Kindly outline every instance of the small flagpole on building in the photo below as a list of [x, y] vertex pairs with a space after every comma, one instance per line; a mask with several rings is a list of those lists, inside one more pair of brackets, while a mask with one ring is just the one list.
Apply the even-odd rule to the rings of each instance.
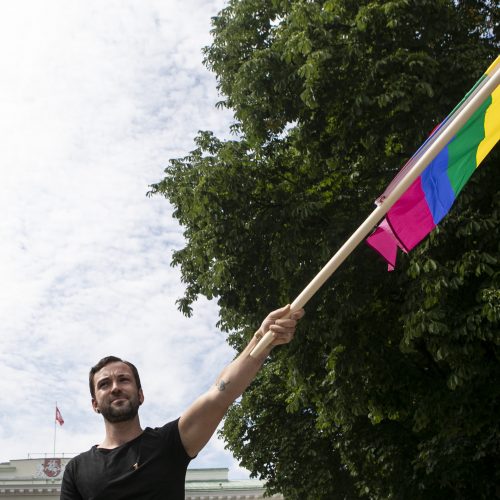
[[53, 450], [53, 457], [55, 458], [56, 445], [56, 441], [57, 423], [56, 415], [57, 411], [57, 400], [55, 404], [54, 424], [54, 431]]

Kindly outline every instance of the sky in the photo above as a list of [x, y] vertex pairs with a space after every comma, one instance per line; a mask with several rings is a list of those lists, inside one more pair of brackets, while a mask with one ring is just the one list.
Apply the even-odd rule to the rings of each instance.
[[[217, 327], [217, 305], [200, 299], [191, 318], [184, 318], [174, 303], [184, 293], [179, 270], [170, 266], [172, 251], [183, 247], [182, 229], [172, 217], [172, 208], [164, 197], [146, 197], [150, 185], [161, 180], [169, 159], [184, 156], [195, 147], [193, 140], [198, 130], [213, 130], [218, 137], [228, 137], [232, 115], [214, 108], [218, 99], [215, 78], [202, 64], [202, 47], [210, 43], [210, 18], [224, 6], [223, 0], [9, 0], [0, 3], [0, 284], [0, 462], [53, 453], [55, 402], [66, 422], [56, 430], [56, 455], [83, 452], [103, 439], [102, 418], [91, 410], [87, 371], [98, 359], [111, 354], [133, 361], [139, 369], [146, 399], [141, 409], [141, 425], [155, 427], [179, 416], [186, 407], [212, 384], [220, 370], [235, 356]], [[221, 441], [214, 437], [190, 467], [229, 467], [232, 479], [247, 477]]]

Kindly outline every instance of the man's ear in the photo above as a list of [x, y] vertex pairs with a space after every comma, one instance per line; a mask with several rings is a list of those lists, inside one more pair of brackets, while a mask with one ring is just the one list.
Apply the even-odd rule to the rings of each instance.
[[142, 405], [144, 401], [144, 394], [142, 388], [138, 390], [139, 394], [139, 404]]
[[100, 410], [98, 409], [97, 402], [95, 398], [92, 398], [91, 403], [93, 408], [96, 413], [100, 413]]

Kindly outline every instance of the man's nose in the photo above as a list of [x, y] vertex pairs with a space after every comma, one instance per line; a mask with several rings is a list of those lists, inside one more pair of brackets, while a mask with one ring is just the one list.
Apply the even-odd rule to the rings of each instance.
[[119, 383], [117, 381], [113, 381], [112, 383], [112, 387], [111, 391], [112, 393], [119, 392], [120, 390]]

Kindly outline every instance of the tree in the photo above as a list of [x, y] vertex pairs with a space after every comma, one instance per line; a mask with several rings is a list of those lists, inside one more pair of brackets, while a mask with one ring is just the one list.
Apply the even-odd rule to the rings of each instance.
[[[222, 141], [209, 132], [199, 132], [194, 150], [184, 158], [171, 160], [164, 179], [152, 187], [152, 193], [163, 193], [174, 206], [174, 215], [185, 228], [186, 246], [173, 255], [173, 265], [179, 265], [187, 289], [178, 306], [186, 315], [199, 294], [218, 300], [219, 325], [235, 348], [241, 348], [266, 312], [293, 299], [372, 209], [372, 202], [432, 129], [451, 110], [498, 52], [498, 11], [492, 1], [462, 1], [232, 0], [213, 20], [213, 44], [205, 49], [205, 63], [216, 73], [223, 106], [233, 109], [235, 139]], [[500, 362], [500, 197], [497, 147], [473, 177], [444, 222], [390, 274], [368, 247], [358, 248], [309, 304], [293, 344], [274, 353], [267, 367], [227, 416], [222, 433], [235, 456], [254, 474], [267, 480], [270, 492], [282, 491], [289, 499], [398, 499], [495, 498], [500, 482]]]

